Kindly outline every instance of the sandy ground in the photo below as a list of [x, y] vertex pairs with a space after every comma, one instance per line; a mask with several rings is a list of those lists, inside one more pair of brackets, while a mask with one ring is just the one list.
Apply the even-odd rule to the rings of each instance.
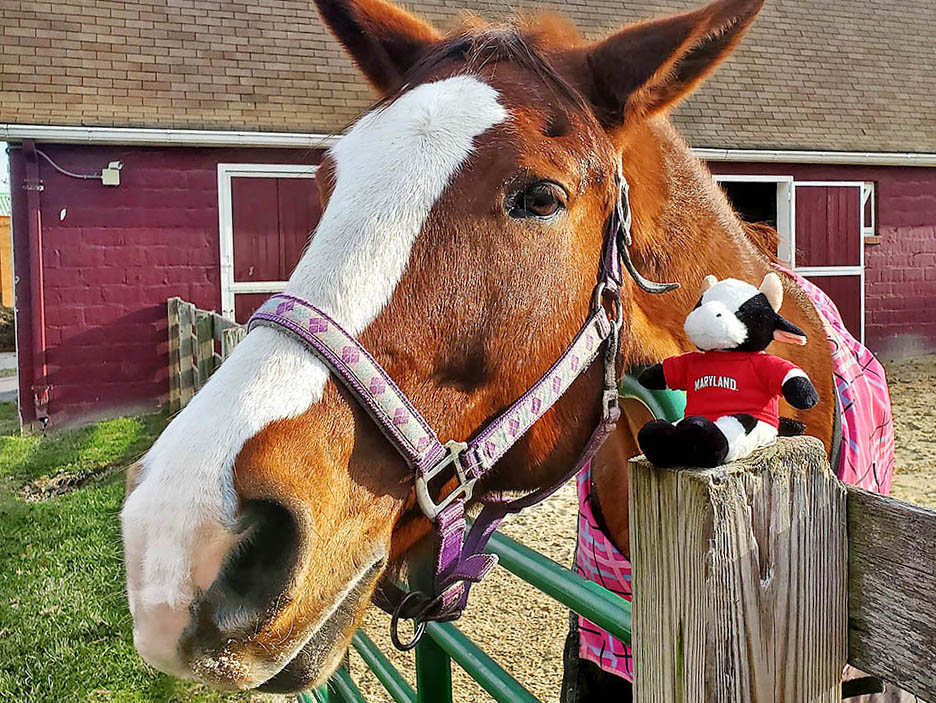
[[[542, 701], [557, 701], [562, 677], [562, 650], [568, 626], [568, 609], [529, 586], [501, 568], [497, 568], [484, 581], [473, 588], [469, 606], [457, 626]], [[574, 548], [577, 511], [574, 483], [570, 482], [548, 500], [513, 517], [502, 531], [566, 566], [571, 566]], [[376, 641], [410, 682], [414, 681], [413, 655], [394, 651], [388, 635], [389, 618], [373, 607], [367, 617], [364, 627], [369, 636]], [[356, 654], [351, 654], [352, 674], [369, 702], [392, 702], [389, 697]], [[457, 666], [452, 666], [456, 701], [463, 703], [491, 700], [485, 692]]]
[[[567, 628], [568, 610], [520, 581], [502, 569], [496, 569], [485, 582], [475, 587], [468, 610], [458, 626], [542, 701], [557, 701], [562, 673], [562, 650]], [[887, 364], [895, 417], [897, 444], [897, 470], [893, 488], [894, 497], [936, 508], [936, 408], [933, 401], [936, 384], [936, 354]], [[571, 482], [550, 499], [514, 518], [504, 529], [508, 534], [565, 565], [570, 565], [574, 547], [576, 508], [574, 487]], [[414, 678], [413, 656], [394, 651], [387, 636], [388, 618], [373, 608], [366, 620], [365, 629], [412, 682]], [[391, 700], [356, 655], [352, 654], [352, 672], [369, 702]], [[483, 690], [455, 665], [455, 700], [463, 703], [490, 700]]]
[[895, 362], [887, 363], [886, 367], [894, 410], [896, 439], [896, 468], [892, 491], [893, 497], [936, 509], [936, 404], [936, 355], [928, 355]]

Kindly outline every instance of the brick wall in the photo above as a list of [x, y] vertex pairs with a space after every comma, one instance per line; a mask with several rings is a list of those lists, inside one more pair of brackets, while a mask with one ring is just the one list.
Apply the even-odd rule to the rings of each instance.
[[875, 348], [885, 357], [900, 357], [922, 352], [936, 353], [936, 219], [936, 169], [905, 169], [879, 180], [878, 231], [883, 240], [881, 245], [866, 248], [867, 333], [874, 341]]
[[884, 358], [897, 358], [915, 354], [936, 352], [936, 260], [936, 168], [886, 167], [711, 163], [711, 168], [715, 173], [791, 175], [798, 180], [828, 180], [871, 181], [876, 184], [877, 233], [881, 238], [881, 244], [865, 245], [866, 287], [866, 342], [871, 349]]
[[0, 122], [82, 125], [195, 127], [231, 129], [325, 131], [342, 128], [374, 97], [322, 26], [310, 0], [221, 1], [185, 0], [169, 3], [158, 0], [65, 0], [53, 2], [18, 1], [0, 3]]
[[[180, 296], [207, 310], [220, 308], [217, 164], [221, 162], [250, 163], [315, 163], [319, 155], [307, 150], [140, 148], [38, 145], [61, 166], [76, 173], [94, 172], [114, 159], [124, 162], [120, 187], [104, 187], [97, 181], [68, 178], [40, 159], [40, 175], [45, 189], [40, 194], [43, 245], [48, 366], [53, 390], [50, 412], [55, 425], [139, 407], [154, 407], [167, 394], [167, 338], [165, 305], [167, 297]], [[24, 421], [32, 421], [32, 383], [29, 270], [23, 153], [15, 149], [11, 155], [16, 267], [20, 273], [17, 287], [18, 329]]]

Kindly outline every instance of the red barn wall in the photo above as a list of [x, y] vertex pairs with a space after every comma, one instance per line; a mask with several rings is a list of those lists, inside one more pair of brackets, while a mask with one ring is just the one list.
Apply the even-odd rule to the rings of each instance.
[[936, 351], [936, 247], [936, 168], [711, 162], [709, 166], [715, 174], [748, 174], [791, 175], [797, 180], [873, 181], [876, 189], [876, 229], [882, 240], [880, 244], [865, 245], [865, 325], [866, 345], [883, 358], [897, 358]]
[[[220, 309], [217, 163], [317, 164], [321, 153], [302, 149], [153, 148], [39, 144], [39, 148], [64, 169], [77, 173], [95, 173], [112, 161], [123, 161], [120, 187], [104, 187], [99, 181], [70, 178], [54, 170], [48, 162], [39, 157], [39, 173], [44, 189], [39, 193], [43, 251], [48, 369], [52, 392], [49, 408], [52, 426], [128, 411], [155, 408], [168, 393], [166, 299], [177, 295], [205, 309]], [[21, 409], [25, 423], [35, 420], [32, 398], [33, 375], [30, 306], [29, 245], [25, 183], [25, 159], [21, 149], [11, 153], [15, 254]]]
[[[209, 310], [220, 308], [217, 163], [317, 163], [321, 152], [300, 149], [156, 148], [77, 145], [38, 145], [62, 167], [77, 173], [94, 173], [114, 159], [124, 162], [120, 187], [105, 187], [95, 180], [78, 180], [59, 173], [40, 157], [38, 170], [45, 189], [39, 193], [44, 263], [44, 281], [49, 374], [53, 390], [49, 409], [53, 426], [130, 410], [154, 408], [167, 396], [167, 337], [164, 301], [175, 294]], [[936, 349], [936, 237], [936, 168], [917, 168], [729, 163], [710, 163], [713, 173], [793, 175], [798, 180], [865, 180], [877, 183], [877, 228], [883, 243], [866, 247], [866, 336], [869, 346], [883, 356], [894, 357]], [[15, 149], [11, 156], [14, 237], [21, 404], [24, 422], [33, 421], [28, 217], [23, 152]]]

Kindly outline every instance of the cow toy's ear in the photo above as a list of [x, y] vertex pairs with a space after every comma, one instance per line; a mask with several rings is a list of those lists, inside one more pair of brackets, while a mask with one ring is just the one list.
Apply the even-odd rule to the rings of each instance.
[[773, 335], [774, 341], [802, 346], [807, 343], [807, 337], [804, 331], [778, 314], [777, 313], [775, 327]]
[[782, 284], [778, 275], [773, 272], [769, 272], [764, 278], [759, 289], [761, 293], [765, 295], [774, 311], [779, 313], [783, 298], [783, 291]]
[[704, 277], [700, 285], [700, 297], [708, 290], [714, 286], [718, 282], [716, 277], [711, 274]]

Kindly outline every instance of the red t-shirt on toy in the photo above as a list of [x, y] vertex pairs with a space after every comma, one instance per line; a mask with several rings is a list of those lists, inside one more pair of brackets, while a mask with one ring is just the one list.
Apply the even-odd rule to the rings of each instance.
[[702, 416], [714, 422], [722, 416], [746, 413], [777, 428], [779, 421], [779, 397], [782, 393], [783, 380], [790, 371], [800, 369], [795, 364], [779, 357], [762, 352], [709, 351], [688, 353], [663, 360], [663, 369], [667, 386], [672, 389], [688, 391], [685, 416]]

